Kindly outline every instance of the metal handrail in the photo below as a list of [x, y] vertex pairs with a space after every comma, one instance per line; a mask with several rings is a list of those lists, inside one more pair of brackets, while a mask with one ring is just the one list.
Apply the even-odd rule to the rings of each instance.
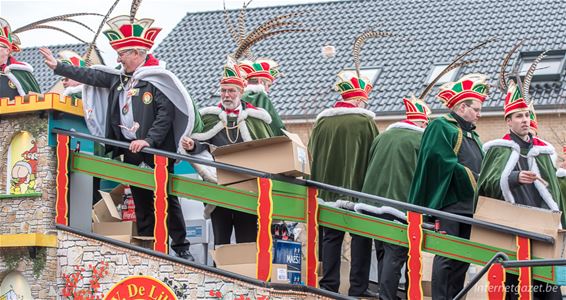
[[482, 270], [475, 275], [470, 281], [453, 299], [453, 300], [457, 300], [462, 299], [485, 274], [494, 263], [500, 263], [505, 261], [508, 260], [508, 256], [504, 253], [500, 252], [497, 252], [488, 262], [482, 269]]
[[[311, 180], [299, 179], [278, 174], [273, 174], [242, 167], [203, 159], [188, 155], [183, 155], [149, 147], [145, 147], [141, 152], [149, 154], [164, 156], [173, 159], [180, 160], [244, 174], [256, 177], [261, 177], [306, 186], [314, 187], [347, 196], [375, 201], [381, 204], [407, 211], [411, 211], [436, 217], [476, 226], [495, 231], [510, 234], [548, 243], [554, 244], [554, 239], [552, 236], [492, 223], [442, 211], [398, 201], [378, 196], [347, 189]], [[95, 136], [88, 134], [53, 127], [52, 132], [78, 138], [80, 138], [117, 147], [128, 149], [129, 143]]]

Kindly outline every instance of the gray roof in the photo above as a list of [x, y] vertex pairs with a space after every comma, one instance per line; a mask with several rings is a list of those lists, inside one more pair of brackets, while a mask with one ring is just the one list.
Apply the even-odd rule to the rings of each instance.
[[[62, 77], [54, 75], [52, 70], [48, 68], [39, 52], [39, 47], [27, 47], [29, 48], [24, 48], [19, 52], [14, 54], [14, 57], [19, 61], [25, 62], [31, 65], [34, 69], [33, 73], [40, 86], [42, 92], [48, 92]], [[48, 46], [56, 57], [60, 51], [67, 50], [71, 50], [76, 52], [79, 54], [86, 52], [88, 45], [82, 44], [66, 44], [62, 45]]]
[[[504, 96], [496, 89], [499, 66], [505, 53], [522, 37], [532, 37], [520, 51], [524, 52], [550, 49], [561, 50], [566, 49], [566, 24], [564, 20], [566, 0], [520, 0], [511, 2], [486, 0], [442, 0], [426, 1], [392, 0], [357, 0], [257, 8], [247, 9], [247, 28], [254, 28], [270, 17], [295, 11], [310, 11], [299, 19], [307, 25], [318, 28], [315, 32], [284, 34], [260, 43], [252, 48], [255, 55], [268, 57], [277, 60], [286, 76], [277, 80], [270, 95], [276, 107], [284, 118], [301, 118], [314, 116], [340, 98], [334, 88], [339, 70], [352, 67], [351, 48], [355, 36], [369, 28], [393, 32], [395, 36], [367, 41], [362, 51], [362, 66], [382, 68], [370, 98], [370, 108], [379, 115], [404, 113], [402, 98], [408, 96], [410, 92], [420, 94], [435, 63], [448, 62], [470, 47], [490, 37], [500, 38], [467, 58], [482, 60], [459, 71], [459, 75], [475, 72], [487, 74], [493, 87], [485, 104], [486, 110], [501, 110]], [[212, 98], [212, 92], [217, 89], [222, 67], [228, 53], [235, 48], [224, 24], [223, 11], [188, 13], [156, 50], [156, 57], [168, 62], [168, 68], [180, 78], [201, 107], [214, 104], [219, 98]], [[531, 89], [538, 109], [559, 106], [566, 102], [565, 70], [559, 82], [536, 83]], [[325, 45], [336, 46], [337, 56], [331, 59], [323, 58], [320, 48]], [[436, 110], [443, 108], [436, 99], [436, 87], [425, 100]], [[231, 10], [230, 14], [235, 21], [239, 10]]]

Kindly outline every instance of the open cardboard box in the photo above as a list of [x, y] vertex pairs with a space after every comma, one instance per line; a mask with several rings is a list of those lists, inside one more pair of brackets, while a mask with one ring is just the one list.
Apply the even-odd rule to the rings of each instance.
[[[214, 251], [211, 251], [211, 256], [216, 264], [217, 268], [253, 278], [256, 278], [256, 258], [257, 248], [256, 243], [242, 243], [238, 244], [219, 245]], [[271, 282], [284, 283], [288, 283], [287, 274], [287, 266], [283, 264], [272, 264]]]
[[92, 217], [94, 223], [107, 222], [121, 222], [122, 220], [121, 216], [116, 207], [123, 202], [122, 194], [123, 196], [125, 185], [119, 185], [110, 192], [99, 191], [102, 198], [93, 207], [93, 212]]
[[[228, 145], [216, 148], [212, 153], [216, 161], [224, 163], [276, 174], [281, 174], [289, 176], [298, 177], [310, 174], [310, 167], [307, 147], [302, 142], [298, 135], [284, 131], [285, 136], [280, 136]], [[254, 177], [224, 170], [217, 169], [218, 184], [230, 186], [250, 191], [257, 192], [257, 184]]]
[[136, 224], [131, 221], [123, 222], [117, 206], [123, 202], [124, 185], [119, 185], [110, 192], [99, 191], [102, 198], [93, 206], [92, 217], [93, 222], [92, 229], [94, 233], [115, 238], [119, 240], [134, 244], [136, 243], [133, 237], [137, 235]]
[[[562, 229], [561, 222], [561, 212], [556, 212], [544, 209], [513, 204], [500, 200], [484, 197], [479, 197], [474, 218], [480, 220], [547, 235], [555, 238], [555, 243], [551, 244], [533, 240], [531, 244], [532, 253], [532, 257], [551, 259], [566, 258], [566, 250], [564, 246], [566, 242], [566, 231]], [[492, 231], [482, 228], [476, 226], [472, 226], [471, 239], [473, 241], [505, 249], [516, 252], [516, 239], [514, 235]]]

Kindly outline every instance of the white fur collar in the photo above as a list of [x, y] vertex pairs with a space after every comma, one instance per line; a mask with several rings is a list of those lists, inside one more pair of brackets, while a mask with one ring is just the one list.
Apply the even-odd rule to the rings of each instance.
[[419, 127], [415, 125], [410, 124], [405, 122], [397, 122], [392, 124], [387, 127], [386, 131], [390, 129], [396, 128], [407, 129], [417, 131], [422, 133], [423, 131], [424, 133], [424, 128]]
[[[484, 144], [483, 147], [484, 152], [487, 152], [490, 148], [498, 146], [512, 148], [512, 150], [516, 152], [520, 152], [520, 146], [515, 142], [511, 140], [501, 139], [497, 139], [491, 141]], [[542, 154], [555, 155], [554, 147], [547, 144], [546, 146], [538, 146], [534, 145], [529, 151], [527, 155], [529, 157], [534, 157]]]
[[21, 96], [25, 96], [26, 94], [21, 84], [18, 80], [16, 76], [10, 71], [14, 70], [25, 71], [31, 73], [33, 72], [33, 66], [32, 68], [29, 64], [22, 62], [20, 62], [16, 64], [11, 64], [5, 67], [4, 72], [5, 74], [11, 82], [15, 85], [19, 95]]
[[[500, 186], [504, 200], [511, 203], [516, 203], [516, 202], [509, 186], [509, 176], [514, 169], [518, 162], [520, 157], [520, 146], [512, 140], [497, 139], [492, 141], [485, 143], [483, 147], [484, 151], [486, 152], [493, 147], [506, 147], [512, 150], [509, 158], [502, 172], [500, 180]], [[528, 165], [530, 166], [530, 170], [537, 174], [541, 178], [541, 174], [537, 163], [535, 157], [543, 154], [552, 155], [554, 148], [547, 146], [533, 146], [527, 155]], [[549, 208], [554, 211], [558, 211], [559, 209], [557, 204], [548, 190], [539, 180], [534, 182], [535, 187]]]
[[268, 93], [265, 90], [265, 86], [261, 84], [249, 84], [244, 88], [244, 92], [253, 92], [258, 93], [262, 92], [266, 94]]
[[73, 86], [65, 88], [63, 92], [62, 93], [63, 96], [66, 96], [77, 93], [82, 93], [83, 89], [83, 84], [81, 84], [77, 86]]
[[317, 120], [324, 117], [328, 117], [335, 116], [351, 114], [358, 114], [365, 115], [373, 119], [375, 118], [375, 113], [366, 109], [361, 108], [357, 107], [353, 108], [341, 107], [337, 107], [339, 108], [331, 107], [333, 108], [328, 108], [319, 113], [315, 120]]
[[[242, 136], [243, 141], [251, 141], [252, 139], [246, 124], [245, 120], [249, 117], [255, 118], [261, 120], [267, 124], [271, 124], [272, 120], [270, 115], [265, 110], [261, 108], [253, 109], [248, 108], [240, 111], [237, 120], [237, 124], [240, 124], [240, 132]], [[211, 139], [213, 137], [224, 128], [227, 123], [227, 113], [217, 106], [210, 106], [212, 107], [207, 107], [200, 110], [200, 114], [204, 116], [208, 114], [216, 115], [219, 117], [220, 121], [212, 128], [209, 131], [201, 133], [196, 133], [191, 135], [192, 138], [202, 141]]]
[[562, 177], [566, 177], [566, 169], [562, 168], [559, 168], [556, 173], [557, 177], [562, 178]]
[[12, 71], [13, 70], [17, 70], [26, 71], [32, 73], [33, 73], [33, 67], [27, 63], [23, 62], [17, 62], [19, 63], [14, 63], [9, 65], [5, 67], [4, 73], [8, 73]]

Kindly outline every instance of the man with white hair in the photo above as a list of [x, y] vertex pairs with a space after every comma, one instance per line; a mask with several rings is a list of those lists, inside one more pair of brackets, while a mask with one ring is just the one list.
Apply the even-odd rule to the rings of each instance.
[[[241, 100], [246, 82], [237, 63], [230, 58], [224, 68], [223, 76], [220, 82], [220, 93], [221, 101], [218, 105], [201, 109], [204, 126], [203, 133], [196, 133], [188, 137], [183, 138], [182, 143], [183, 148], [190, 154], [200, 154], [207, 151], [212, 152], [211, 146], [217, 147], [274, 136], [270, 126], [271, 116], [264, 110]], [[205, 212], [210, 214], [213, 229], [215, 245], [229, 244], [233, 228], [237, 243], [255, 242], [257, 235], [257, 216], [225, 208], [208, 205]], [[211, 177], [202, 173], [203, 178]]]
[[[47, 65], [59, 75], [84, 83], [83, 96], [97, 106], [100, 118], [96, 120], [104, 130], [103, 134], [109, 139], [130, 142], [128, 150], [116, 147], [107, 147], [107, 151], [113, 151], [113, 157], [124, 154], [124, 162], [144, 166], [154, 167], [153, 155], [139, 153], [143, 148], [150, 147], [175, 152], [179, 149], [181, 137], [202, 129], [202, 121], [187, 91], [176, 76], [160, 65], [158, 60], [148, 52], [161, 28], [151, 28], [152, 19], [137, 19], [130, 16], [118, 16], [106, 22], [111, 28], [103, 33], [109, 38], [111, 46], [118, 52], [117, 62], [122, 66], [120, 70], [103, 66], [94, 66], [90, 68], [82, 68], [59, 62], [53, 56], [50, 50], [46, 48], [39, 49]], [[180, 205], [176, 196], [169, 195], [167, 224], [172, 241], [172, 247], [179, 256], [190, 261], [195, 261], [189, 251], [190, 244], [186, 238], [185, 224]], [[144, 236], [152, 236], [155, 225], [153, 191], [132, 186], [131, 189], [135, 204], [138, 234]], [[173, 172], [173, 163], [170, 159], [168, 166], [169, 172]]]

